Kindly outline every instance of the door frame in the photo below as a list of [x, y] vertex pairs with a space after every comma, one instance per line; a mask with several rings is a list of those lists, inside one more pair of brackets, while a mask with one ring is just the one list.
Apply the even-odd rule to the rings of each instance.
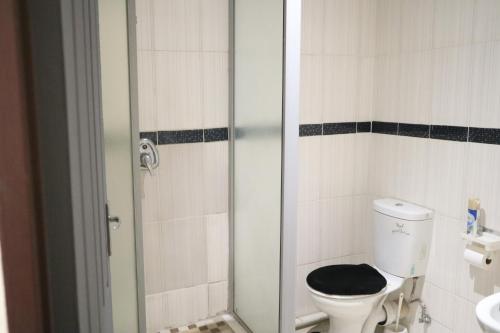
[[98, 19], [97, 0], [25, 0], [28, 27], [33, 58], [32, 65], [34, 102], [35, 106], [36, 146], [40, 160], [41, 207], [44, 224], [48, 298], [53, 332], [72, 332], [113, 333], [110, 285], [109, 259], [107, 255], [108, 229], [105, 206], [106, 196], [105, 188], [100, 78]]

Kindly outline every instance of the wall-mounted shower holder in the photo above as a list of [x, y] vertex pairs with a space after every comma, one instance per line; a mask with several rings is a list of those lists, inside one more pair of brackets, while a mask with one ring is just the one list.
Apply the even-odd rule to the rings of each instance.
[[150, 140], [146, 138], [142, 138], [139, 143], [139, 149], [140, 165], [142, 169], [148, 170], [150, 175], [152, 175], [152, 170], [156, 169], [159, 165], [159, 154], [155, 144]]

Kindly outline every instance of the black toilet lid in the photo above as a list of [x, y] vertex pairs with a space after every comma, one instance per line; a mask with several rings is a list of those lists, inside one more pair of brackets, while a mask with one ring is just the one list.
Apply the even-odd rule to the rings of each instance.
[[329, 295], [351, 296], [358, 295], [369, 295], [378, 293], [386, 287], [387, 283], [386, 279], [375, 269], [369, 265], [364, 264], [358, 265], [334, 265], [321, 267], [311, 272], [307, 277], [307, 284], [313, 289], [319, 292]]

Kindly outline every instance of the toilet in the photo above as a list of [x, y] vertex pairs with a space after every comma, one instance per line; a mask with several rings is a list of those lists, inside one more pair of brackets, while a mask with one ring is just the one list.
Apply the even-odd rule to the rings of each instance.
[[433, 211], [429, 209], [410, 203], [395, 199], [379, 199], [373, 201], [373, 223], [374, 265], [363, 264], [359, 265], [334, 265], [321, 267], [311, 272], [307, 277], [306, 284], [315, 305], [320, 310], [329, 316], [330, 324], [329, 333], [373, 333], [378, 323], [383, 322], [388, 325], [394, 320], [395, 315], [394, 302], [388, 300], [387, 296], [401, 288], [406, 279], [417, 277], [424, 275], [428, 259], [432, 233]]

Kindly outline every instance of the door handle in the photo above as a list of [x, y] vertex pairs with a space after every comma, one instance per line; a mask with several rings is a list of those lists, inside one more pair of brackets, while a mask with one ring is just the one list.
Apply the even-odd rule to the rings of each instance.
[[112, 230], [118, 230], [121, 225], [121, 221], [119, 217], [118, 216], [114, 216], [108, 215], [107, 217], [107, 221], [109, 225], [114, 229]]

